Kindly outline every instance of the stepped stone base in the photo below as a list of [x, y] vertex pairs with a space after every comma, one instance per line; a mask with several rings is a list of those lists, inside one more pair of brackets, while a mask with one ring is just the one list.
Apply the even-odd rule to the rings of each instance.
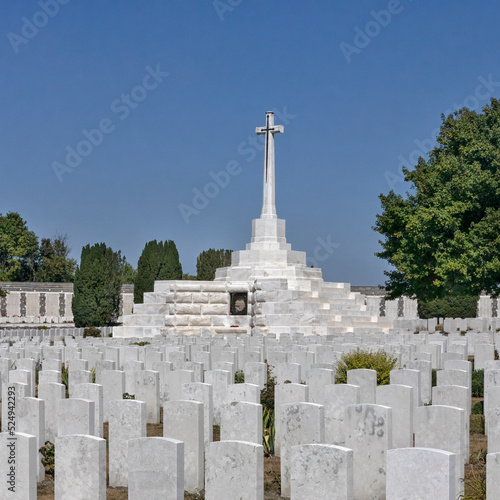
[[[393, 326], [392, 322], [378, 317], [371, 306], [368, 311], [365, 295], [351, 291], [350, 284], [323, 282], [321, 269], [307, 267], [305, 252], [292, 251], [285, 237], [285, 221], [275, 218], [263, 218], [252, 221], [252, 239], [245, 250], [233, 252], [231, 266], [217, 269], [214, 281], [156, 281], [153, 292], [144, 294], [144, 303], [134, 305], [133, 315], [123, 317], [123, 326], [116, 329], [115, 336], [138, 338], [164, 334], [203, 335], [230, 335], [234, 333], [269, 334], [279, 335], [284, 334], [326, 335], [353, 332], [365, 333], [386, 332]], [[247, 294], [246, 315], [231, 314], [231, 297], [232, 293]]]

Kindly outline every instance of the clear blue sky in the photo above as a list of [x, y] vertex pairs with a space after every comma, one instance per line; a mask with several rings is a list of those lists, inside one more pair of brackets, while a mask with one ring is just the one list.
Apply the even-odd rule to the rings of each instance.
[[[400, 193], [407, 189], [401, 179], [401, 161], [416, 162], [419, 141], [424, 154], [429, 148], [442, 113], [465, 104], [478, 110], [500, 91], [498, 18], [500, 11], [498, 2], [413, 1], [241, 0], [59, 1], [3, 0], [0, 21], [0, 213], [18, 211], [40, 238], [66, 232], [77, 259], [84, 244], [102, 242], [123, 253], [134, 267], [146, 241], [172, 239], [178, 247], [184, 271], [194, 273], [197, 254], [210, 247], [242, 249], [251, 237], [251, 219], [261, 215], [263, 154], [253, 142], [255, 127], [264, 125], [266, 110], [277, 110], [276, 123], [285, 125], [285, 133], [276, 137], [277, 215], [287, 220], [287, 237], [293, 248], [318, 256], [325, 280], [368, 285], [383, 284], [385, 263], [373, 255], [381, 248], [372, 227], [380, 207], [378, 196], [393, 187]], [[179, 206], [192, 206], [196, 188], [213, 196], [197, 212], [183, 218]], [[86, 155], [70, 171], [67, 146]], [[211, 172], [227, 185], [214, 191]], [[106, 132], [92, 132], [93, 146], [82, 133], [101, 127]], [[320, 241], [333, 243], [328, 253], [321, 249]], [[232, 174], [221, 175], [230, 166]]]

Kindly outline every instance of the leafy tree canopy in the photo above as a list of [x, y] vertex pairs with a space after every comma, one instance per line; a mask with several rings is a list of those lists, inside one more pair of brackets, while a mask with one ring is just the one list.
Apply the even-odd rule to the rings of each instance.
[[385, 239], [381, 243], [383, 250], [375, 255], [388, 261], [395, 269], [385, 273], [388, 278], [386, 286], [391, 298], [406, 295], [424, 299], [440, 298], [448, 294], [461, 295], [478, 295], [483, 290], [497, 297], [500, 290], [500, 102], [493, 98], [480, 114], [465, 108], [443, 119], [436, 145], [428, 154], [428, 160], [420, 157], [414, 170], [403, 169], [405, 180], [411, 183], [411, 193], [402, 196], [390, 191], [388, 195], [380, 195], [382, 210], [374, 227]]
[[231, 250], [223, 249], [210, 249], [200, 253], [197, 259], [197, 279], [210, 281], [215, 279], [215, 272], [217, 268], [226, 267], [231, 265]]
[[43, 282], [73, 282], [76, 265], [76, 260], [69, 257], [71, 250], [67, 243], [67, 236], [58, 234], [53, 239], [43, 238], [40, 245], [40, 257], [39, 268], [36, 273], [36, 280]]
[[4, 216], [0, 213], [0, 281], [34, 281], [38, 256], [38, 239], [34, 232], [29, 230], [27, 224], [18, 213], [10, 212]]

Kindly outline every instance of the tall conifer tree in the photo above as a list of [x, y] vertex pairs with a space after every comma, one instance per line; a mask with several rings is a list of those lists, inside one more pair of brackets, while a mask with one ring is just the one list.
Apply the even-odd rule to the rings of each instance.
[[179, 255], [174, 241], [166, 240], [165, 242], [153, 240], [146, 244], [139, 259], [137, 267], [137, 272], [134, 284], [134, 303], [143, 303], [143, 294], [146, 292], [152, 292], [154, 288], [154, 280], [182, 280], [182, 267], [179, 259]]
[[75, 327], [100, 326], [105, 326], [115, 322], [119, 314], [119, 307], [121, 283], [120, 265], [121, 259], [121, 252], [115, 252], [103, 243], [92, 246], [88, 245], [82, 248], [80, 266], [76, 269], [74, 284], [74, 295], [72, 305]]

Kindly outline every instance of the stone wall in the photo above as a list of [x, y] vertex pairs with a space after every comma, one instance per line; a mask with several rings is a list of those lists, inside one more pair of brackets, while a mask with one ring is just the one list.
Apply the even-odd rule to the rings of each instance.
[[[72, 304], [73, 292], [73, 283], [8, 282], [0, 282], [0, 288], [8, 293], [5, 298], [0, 298], [0, 324], [12, 324], [31, 323], [36, 324], [47, 323], [56, 324], [73, 322]], [[133, 285], [123, 285], [121, 291], [120, 316], [124, 314], [131, 314], [133, 306]]]
[[351, 286], [351, 291], [365, 295], [367, 310], [376, 315], [390, 319], [395, 319], [399, 318], [409, 320], [418, 319], [418, 301], [405, 296], [392, 300], [386, 300], [387, 293], [383, 287], [375, 286]]

